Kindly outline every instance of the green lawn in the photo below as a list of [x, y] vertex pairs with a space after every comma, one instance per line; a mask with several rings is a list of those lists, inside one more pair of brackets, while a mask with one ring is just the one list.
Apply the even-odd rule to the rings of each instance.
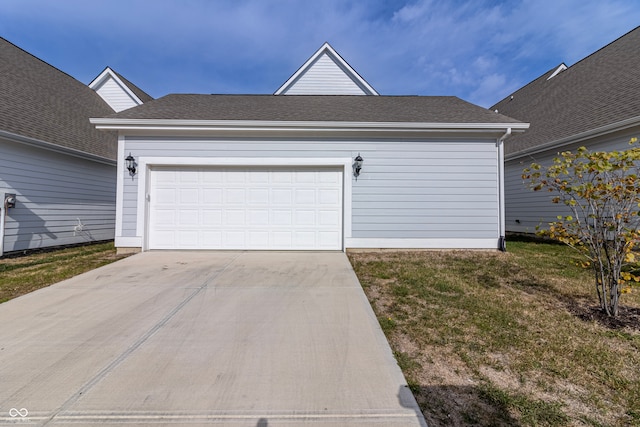
[[97, 244], [31, 254], [23, 256], [0, 259], [0, 303], [71, 277], [107, 264], [122, 258], [122, 256], [117, 256], [113, 243]]
[[640, 424], [640, 288], [635, 288], [632, 293], [623, 295], [623, 316], [614, 322], [603, 322], [596, 307], [597, 299], [590, 272], [576, 265], [580, 259], [574, 251], [562, 245], [528, 242], [509, 242], [507, 253], [467, 251], [389, 252], [349, 253], [349, 257], [422, 410], [430, 426], [484, 425], [548, 425], [627, 426]]

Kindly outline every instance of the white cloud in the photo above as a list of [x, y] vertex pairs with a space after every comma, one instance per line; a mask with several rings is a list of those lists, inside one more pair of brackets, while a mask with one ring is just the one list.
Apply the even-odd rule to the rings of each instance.
[[306, 0], [116, 0], [88, 3], [84, 0], [1, 0], [0, 5], [0, 26], [3, 36], [84, 81], [88, 81], [108, 64], [157, 97], [168, 92], [202, 92], [271, 93], [283, 82], [325, 41], [329, 41], [358, 72], [383, 94], [455, 95], [485, 105], [490, 105], [562, 61], [571, 64], [635, 27], [640, 20], [640, 5], [623, 0], [375, 0], [320, 0], [313, 2]]

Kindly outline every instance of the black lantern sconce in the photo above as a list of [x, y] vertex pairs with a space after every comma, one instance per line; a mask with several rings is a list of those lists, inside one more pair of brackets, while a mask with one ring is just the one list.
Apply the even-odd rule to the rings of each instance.
[[359, 154], [354, 158], [353, 169], [353, 174], [357, 182], [357, 179], [360, 174], [362, 168], [363, 160], [359, 152]]
[[129, 172], [130, 176], [133, 178], [137, 171], [136, 166], [135, 158], [129, 152], [129, 154], [125, 159], [126, 163], [126, 167]]

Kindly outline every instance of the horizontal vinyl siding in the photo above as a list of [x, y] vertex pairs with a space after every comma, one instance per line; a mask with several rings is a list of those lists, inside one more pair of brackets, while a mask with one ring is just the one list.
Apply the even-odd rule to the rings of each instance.
[[559, 156], [558, 151], [575, 151], [581, 145], [587, 146], [591, 151], [601, 151], [624, 150], [629, 148], [629, 139], [634, 136], [640, 136], [640, 129], [621, 132], [604, 138], [595, 139], [577, 144], [568, 145], [559, 150], [549, 151], [532, 155], [528, 157], [506, 161], [505, 166], [505, 223], [507, 231], [535, 233], [537, 227], [546, 228], [549, 223], [555, 221], [558, 215], [569, 215], [571, 210], [562, 204], [555, 204], [550, 201], [557, 194], [542, 190], [537, 192], [528, 188], [528, 183], [522, 180], [523, 170], [535, 162], [545, 166], [551, 165], [554, 158]]
[[343, 95], [365, 95], [364, 91], [346, 74], [344, 70], [335, 63], [327, 54], [324, 54], [317, 59], [317, 61], [284, 93], [288, 95], [334, 95], [338, 94]]
[[[364, 160], [362, 172], [357, 181], [353, 180], [352, 195], [352, 238], [395, 238], [418, 239], [441, 238], [498, 238], [497, 154], [495, 141], [430, 140], [426, 141], [328, 141], [292, 140], [288, 141], [171, 139], [128, 137], [125, 144], [125, 153], [131, 152], [136, 159], [144, 157], [224, 157], [323, 158], [329, 157], [354, 158], [359, 152]], [[126, 174], [124, 182], [123, 237], [142, 236], [142, 231], [136, 230], [137, 214], [137, 177], [133, 180]]]
[[119, 112], [138, 105], [131, 97], [115, 80], [108, 78], [96, 91], [109, 105], [114, 111]]
[[0, 139], [0, 197], [7, 193], [16, 193], [17, 207], [9, 209], [6, 217], [4, 251], [8, 252], [113, 239], [115, 224], [115, 167], [20, 144]]

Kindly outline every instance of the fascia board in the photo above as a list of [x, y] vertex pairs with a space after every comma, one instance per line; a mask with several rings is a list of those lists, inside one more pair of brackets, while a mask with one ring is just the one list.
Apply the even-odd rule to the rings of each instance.
[[320, 121], [232, 121], [196, 120], [140, 119], [93, 118], [89, 120], [97, 129], [110, 130], [224, 130], [247, 131], [326, 131], [330, 132], [353, 131], [386, 131], [391, 132], [414, 131], [437, 131], [456, 130], [505, 132], [508, 128], [515, 132], [521, 132], [529, 128], [529, 123], [441, 123], [419, 122], [352, 122]]

